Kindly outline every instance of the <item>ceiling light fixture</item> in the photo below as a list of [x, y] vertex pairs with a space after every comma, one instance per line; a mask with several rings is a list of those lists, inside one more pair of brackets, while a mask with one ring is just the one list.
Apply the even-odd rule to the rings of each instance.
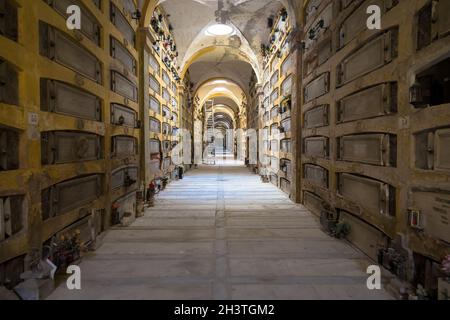
[[215, 81], [211, 82], [212, 85], [221, 84], [226, 84], [230, 83], [226, 80], [213, 80]]
[[231, 26], [224, 24], [218, 23], [220, 24], [215, 24], [208, 27], [206, 31], [207, 34], [213, 36], [225, 36], [230, 35], [232, 34], [234, 30]]

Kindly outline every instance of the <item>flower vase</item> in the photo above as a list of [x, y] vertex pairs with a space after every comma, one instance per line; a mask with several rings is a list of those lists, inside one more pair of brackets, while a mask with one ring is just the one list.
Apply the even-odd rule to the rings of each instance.
[[450, 300], [450, 278], [439, 278], [438, 281], [438, 300]]

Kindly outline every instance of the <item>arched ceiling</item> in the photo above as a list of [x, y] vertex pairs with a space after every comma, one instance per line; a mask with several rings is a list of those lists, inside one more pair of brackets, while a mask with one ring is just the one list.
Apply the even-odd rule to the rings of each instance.
[[241, 108], [246, 101], [246, 97], [245, 93], [242, 88], [238, 83], [234, 82], [228, 78], [213, 78], [205, 82], [200, 85], [196, 93], [199, 99], [199, 108], [203, 107], [204, 103], [209, 100], [213, 100], [215, 106], [220, 105], [225, 106], [230, 109], [233, 114], [233, 118], [241, 112]]
[[235, 102], [235, 101], [230, 98], [223, 96], [219, 96], [214, 98], [214, 103], [218, 105], [223, 105], [227, 106], [232, 109], [234, 113], [238, 114], [239, 112], [239, 107]]
[[[291, 2], [296, 2], [300, 0], [160, 0], [155, 3], [166, 13], [173, 28], [172, 33], [177, 46], [179, 67], [182, 77], [188, 69], [191, 80], [197, 88], [202, 82], [214, 77], [227, 77], [238, 83], [248, 95], [250, 80], [254, 72], [256, 79], [261, 80], [263, 58], [261, 54], [261, 44], [267, 43], [270, 31], [267, 25], [267, 21], [270, 16], [276, 16], [280, 9], [284, 6], [291, 15], [295, 11]], [[226, 36], [212, 36], [207, 34], [206, 29], [210, 26], [218, 22], [227, 24], [233, 27], [234, 34]], [[146, 8], [152, 8], [152, 5], [147, 5]]]
[[216, 22], [216, 13], [221, 6], [222, 12], [219, 16], [225, 18], [227, 22], [235, 26], [258, 56], [261, 43], [266, 43], [270, 30], [267, 26], [267, 19], [270, 15], [274, 15], [280, 10], [283, 5], [280, 1], [268, 0], [161, 0], [157, 3], [163, 7], [164, 11], [170, 15], [169, 19], [174, 28], [173, 32], [178, 48], [180, 61], [184, 61], [187, 53], [191, 46], [207, 25]]
[[[296, 24], [298, 15], [294, 14], [300, 10], [303, 0], [138, 0], [144, 13], [142, 21], [145, 27], [149, 26], [151, 13], [156, 6], [160, 6], [165, 13], [172, 27], [172, 33], [178, 50], [178, 66], [181, 78], [188, 70], [190, 79], [194, 86], [194, 91], [201, 100], [200, 107], [208, 99], [214, 98], [215, 104], [220, 104], [234, 113], [234, 120], [240, 115], [246, 115], [245, 105], [249, 97], [251, 79], [254, 75], [258, 82], [261, 82], [263, 70], [263, 59], [261, 51], [261, 44], [267, 44], [270, 32], [268, 25], [268, 18], [277, 16], [282, 7], [286, 8], [291, 23]], [[233, 28], [233, 34], [224, 36], [214, 36], [206, 32], [208, 27], [217, 23], [225, 23]], [[235, 86], [227, 86], [225, 92], [213, 92], [215, 85], [207, 84], [210, 79], [224, 78], [233, 81]]]
[[234, 123], [235, 119], [235, 113], [234, 113], [232, 108], [227, 105], [223, 105], [219, 104], [220, 105], [216, 105], [215, 110], [215, 114], [219, 113], [222, 114], [226, 114], [233, 122], [231, 123]]
[[235, 50], [225, 47], [214, 47], [202, 56], [198, 57], [189, 67], [189, 72], [191, 80], [194, 84], [194, 91], [202, 83], [212, 78], [218, 77], [218, 76], [230, 79], [239, 84], [245, 91], [247, 93], [250, 80], [254, 71], [253, 67]]
[[235, 119], [227, 112], [223, 112], [217, 111], [219, 112], [215, 112], [214, 117], [215, 127], [224, 127], [228, 129], [230, 129], [234, 128], [235, 123]]

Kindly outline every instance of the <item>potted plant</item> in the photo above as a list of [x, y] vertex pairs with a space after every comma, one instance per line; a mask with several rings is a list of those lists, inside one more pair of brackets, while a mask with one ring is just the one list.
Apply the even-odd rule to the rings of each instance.
[[343, 221], [337, 223], [335, 227], [334, 234], [335, 237], [339, 239], [343, 239], [349, 235], [351, 231], [351, 227], [348, 223], [343, 220]]
[[441, 265], [441, 269], [444, 275], [444, 277], [439, 278], [438, 281], [438, 299], [441, 300], [450, 300], [450, 254], [448, 254], [443, 260]]
[[336, 230], [336, 226], [338, 222], [335, 217], [335, 216], [332, 211], [327, 208], [323, 208], [323, 209], [320, 214], [320, 222], [322, 227], [324, 231], [330, 235], [334, 235]]
[[149, 185], [147, 190], [146, 197], [146, 201], [149, 207], [153, 207], [154, 205], [154, 197], [156, 193], [156, 185], [153, 180]]
[[162, 190], [166, 190], [165, 189], [168, 183], [169, 179], [168, 177], [164, 177], [161, 179], [162, 183]]

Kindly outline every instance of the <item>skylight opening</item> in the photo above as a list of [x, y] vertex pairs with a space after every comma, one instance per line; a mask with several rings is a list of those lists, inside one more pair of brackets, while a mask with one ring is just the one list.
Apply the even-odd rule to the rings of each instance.
[[234, 30], [231, 26], [224, 24], [215, 24], [210, 26], [209, 26], [206, 31], [206, 34], [212, 36], [226, 36], [231, 35], [234, 31]]

